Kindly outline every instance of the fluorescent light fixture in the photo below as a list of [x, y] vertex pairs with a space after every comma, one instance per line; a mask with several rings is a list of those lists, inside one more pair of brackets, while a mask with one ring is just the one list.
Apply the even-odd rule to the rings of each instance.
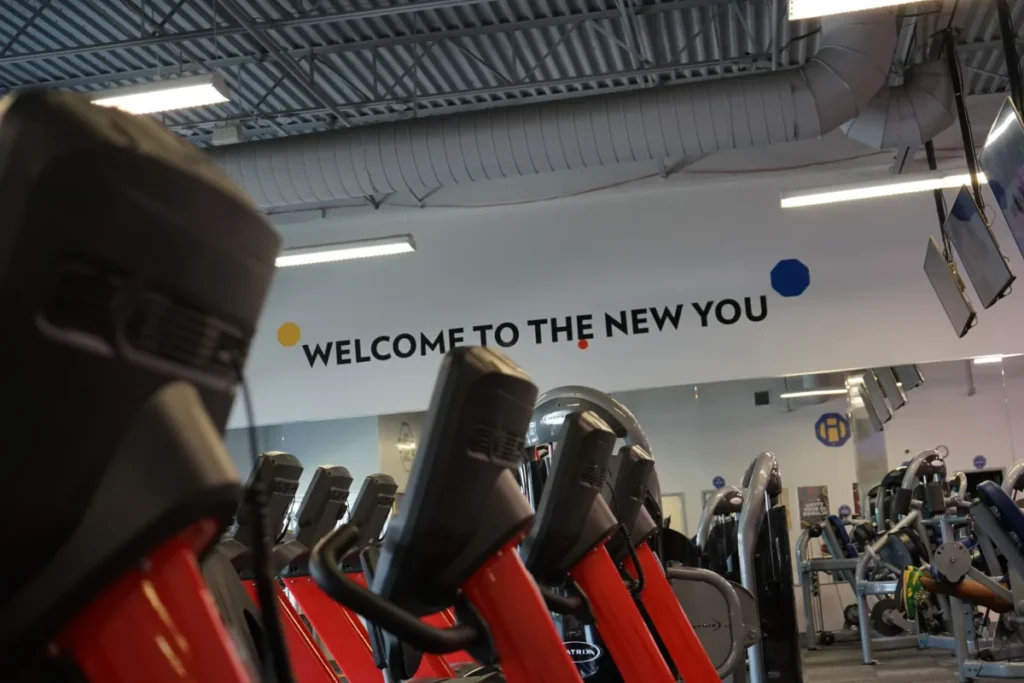
[[285, 250], [276, 260], [277, 267], [286, 267], [318, 264], [415, 252], [415, 245], [410, 234], [330, 244]]
[[985, 356], [977, 357], [973, 359], [973, 363], [977, 365], [988, 364], [994, 364], [999, 363], [1006, 358], [1016, 357], [1024, 354], [996, 354]]
[[812, 390], [784, 393], [780, 394], [780, 399], [788, 399], [821, 396], [829, 396], [846, 395], [849, 391], [844, 388], [842, 389], [832, 389]]
[[228, 90], [223, 78], [216, 74], [208, 74], [203, 76], [179, 78], [118, 88], [91, 93], [90, 98], [94, 104], [107, 107], [114, 107], [129, 113], [138, 115], [220, 104], [229, 101]]
[[418, 445], [416, 442], [402, 442], [395, 445], [396, 450], [403, 452], [411, 452], [416, 450]]
[[789, 20], [794, 21], [832, 15], [900, 5], [924, 2], [926, 0], [789, 0]]
[[[783, 193], [781, 200], [781, 208], [794, 208], [884, 197], [896, 196], [929, 191], [937, 189], [957, 189], [971, 183], [970, 173], [950, 175], [928, 174], [919, 174], [899, 180], [881, 183], [877, 182], [856, 184], [843, 187], [834, 187], [789, 193]], [[978, 177], [979, 183], [987, 182], [985, 175], [979, 172]]]

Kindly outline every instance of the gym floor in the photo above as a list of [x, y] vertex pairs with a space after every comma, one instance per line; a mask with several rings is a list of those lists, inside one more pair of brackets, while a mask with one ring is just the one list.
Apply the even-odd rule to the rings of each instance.
[[873, 683], [877, 681], [925, 681], [929, 683], [956, 683], [956, 663], [951, 653], [934, 650], [907, 649], [875, 652], [875, 657], [880, 663], [876, 666], [866, 666], [861, 663], [861, 650], [853, 644], [840, 643], [830, 647], [804, 653], [804, 683]]

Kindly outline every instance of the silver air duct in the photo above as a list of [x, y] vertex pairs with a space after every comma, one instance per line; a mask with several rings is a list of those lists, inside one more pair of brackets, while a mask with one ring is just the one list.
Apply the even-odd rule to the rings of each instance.
[[[814, 57], [800, 68], [715, 81], [402, 122], [224, 147], [212, 151], [214, 157], [263, 209], [322, 205], [339, 200], [406, 190], [421, 196], [436, 188], [477, 181], [664, 158], [679, 158], [725, 150], [817, 138], [859, 115], [886, 83], [897, 41], [896, 21], [887, 10], [836, 16], [823, 21], [819, 47]], [[930, 122], [930, 109], [922, 111], [899, 111], [904, 115]]]
[[907, 72], [903, 85], [884, 88], [874, 96], [860, 115], [843, 124], [842, 129], [847, 136], [864, 144], [879, 149], [920, 146], [951, 125], [956, 119], [954, 92], [948, 68], [944, 60], [933, 60], [917, 66]]

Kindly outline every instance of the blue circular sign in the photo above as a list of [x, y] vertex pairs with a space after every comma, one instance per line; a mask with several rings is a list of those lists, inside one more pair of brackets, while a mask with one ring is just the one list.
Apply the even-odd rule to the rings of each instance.
[[851, 438], [851, 430], [849, 422], [846, 416], [839, 413], [826, 413], [819, 418], [814, 425], [815, 435], [819, 442], [830, 447], [841, 447]]
[[987, 465], [987, 460], [985, 456], [981, 455], [976, 455], [973, 460], [973, 464], [976, 469], [982, 469]]
[[852, 512], [850, 506], [846, 505], [842, 505], [839, 509], [839, 515], [842, 517], [849, 517]]
[[715, 476], [712, 481], [713, 485], [716, 489], [722, 489], [725, 485], [725, 479], [721, 476]]

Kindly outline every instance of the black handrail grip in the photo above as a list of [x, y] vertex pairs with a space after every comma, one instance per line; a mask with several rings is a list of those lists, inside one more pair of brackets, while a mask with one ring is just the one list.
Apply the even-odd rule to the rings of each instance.
[[309, 562], [310, 573], [316, 583], [328, 596], [419, 650], [435, 654], [444, 654], [466, 649], [476, 644], [481, 636], [479, 630], [471, 626], [461, 624], [448, 628], [440, 629], [422, 622], [418, 617], [347, 578], [339, 568], [342, 558], [354, 548], [359, 538], [359, 528], [347, 523], [323, 537], [313, 550]]
[[565, 596], [559, 595], [546, 588], [541, 587], [540, 591], [548, 609], [560, 615], [573, 615], [582, 612], [589, 611], [586, 603], [581, 597], [575, 596]]

